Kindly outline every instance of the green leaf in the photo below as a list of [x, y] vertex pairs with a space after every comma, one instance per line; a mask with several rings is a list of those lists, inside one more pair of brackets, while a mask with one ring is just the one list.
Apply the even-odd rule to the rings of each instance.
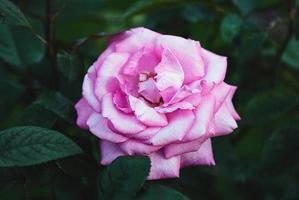
[[238, 34], [240, 31], [241, 26], [242, 24], [242, 20], [238, 15], [232, 14], [227, 14], [222, 21], [220, 29], [222, 38], [227, 42], [231, 42]]
[[234, 3], [236, 7], [238, 7], [242, 14], [245, 15], [249, 14], [250, 12], [254, 10], [259, 2], [259, 0], [233, 0], [233, 4]]
[[295, 69], [299, 70], [299, 64], [298, 60], [299, 56], [299, 41], [294, 38], [292, 38], [289, 42], [282, 56], [282, 61], [286, 64]]
[[159, 185], [151, 185], [147, 190], [142, 196], [137, 199], [140, 200], [188, 200], [188, 198], [182, 194], [172, 189], [165, 186]]
[[0, 0], [0, 17], [4, 18], [2, 20], [5, 24], [12, 25], [30, 26], [29, 22], [28, 21], [21, 11], [10, 1], [8, 0]]
[[74, 118], [73, 120], [74, 114], [74, 106], [72, 102], [66, 97], [59, 92], [50, 92], [52, 93], [42, 95], [34, 102], [39, 105], [45, 109], [52, 112], [53, 113], [63, 119], [71, 123], [74, 122]]
[[250, 99], [245, 110], [243, 119], [244, 123], [263, 123], [263, 122], [274, 118], [290, 110], [299, 104], [299, 98], [297, 94], [293, 91], [287, 88], [279, 87], [280, 88], [275, 88], [256, 95], [256, 96]]
[[65, 157], [81, 153], [83, 153], [79, 146], [69, 139], [62, 134], [56, 131], [38, 127], [23, 126], [25, 127], [16, 127], [4, 130], [0, 132], [0, 167], [19, 166], [26, 166], [38, 164]]
[[28, 65], [39, 62], [43, 58], [45, 50], [45, 47], [43, 43], [35, 37], [33, 35], [29, 29], [22, 28], [18, 27], [10, 27], [6, 25], [0, 24], [0, 58], [13, 66], [17, 68], [23, 68]]
[[82, 67], [80, 63], [80, 61], [77, 55], [68, 53], [63, 51], [64, 52], [59, 52], [57, 55], [57, 62], [58, 68], [61, 73], [67, 80], [68, 81], [72, 81], [78, 79], [79, 74], [80, 70]]
[[261, 164], [265, 174], [269, 174], [278, 173], [291, 172], [292, 167], [298, 166], [299, 162], [299, 159], [296, 153], [299, 152], [299, 114], [292, 119], [287, 122], [283, 127], [278, 130], [274, 132], [265, 144], [264, 149], [262, 156], [262, 160]]
[[145, 181], [149, 173], [150, 169], [150, 159], [147, 157], [140, 157], [122, 156], [113, 161], [111, 165], [106, 168], [101, 174], [99, 178], [99, 195], [100, 199], [110, 199], [108, 200], [117, 199], [121, 199], [123, 200], [128, 199], [132, 199], [133, 197]]

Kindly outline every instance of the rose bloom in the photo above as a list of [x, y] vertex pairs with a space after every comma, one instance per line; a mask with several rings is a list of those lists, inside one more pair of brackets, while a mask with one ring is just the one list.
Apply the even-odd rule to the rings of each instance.
[[201, 47], [199, 42], [189, 39], [168, 35], [163, 35], [144, 28], [135, 28], [111, 37], [107, 48], [89, 69], [84, 79], [82, 97], [75, 107], [78, 115], [77, 122], [79, 127], [87, 129], [100, 139], [101, 164], [108, 165], [116, 158], [123, 155], [148, 155], [151, 160], [151, 168], [148, 180], [178, 177], [180, 168], [193, 165], [215, 165], [211, 143], [211, 137], [229, 134], [237, 127], [236, 120], [240, 119], [231, 101], [237, 87], [224, 83], [227, 65], [227, 58], [217, 55]]

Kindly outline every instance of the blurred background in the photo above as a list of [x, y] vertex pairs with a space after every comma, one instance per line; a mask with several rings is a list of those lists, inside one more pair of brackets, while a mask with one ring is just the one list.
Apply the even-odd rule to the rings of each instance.
[[[95, 181], [92, 177], [99, 169], [97, 164], [99, 157], [97, 138], [75, 126], [74, 105], [81, 95], [81, 86], [85, 72], [106, 46], [107, 36], [137, 26], [143, 26], [164, 34], [170, 34], [198, 40], [204, 48], [228, 57], [228, 70], [225, 82], [239, 86], [233, 101], [242, 119], [237, 130], [230, 135], [213, 139], [216, 167], [192, 167], [181, 170], [181, 178], [159, 181], [148, 181], [143, 185], [144, 190], [152, 184], [159, 184], [175, 190], [191, 200], [204, 199], [299, 199], [299, 27], [298, 0], [117, 0], [10, 0], [23, 13], [14, 13], [4, 0], [0, 1], [0, 130], [15, 126], [28, 125], [44, 127], [58, 130], [74, 140], [87, 154], [29, 167], [0, 168], [0, 200], [30, 199], [34, 200], [41, 199], [97, 199], [93, 195]], [[47, 16], [47, 9], [52, 15], [50, 20]], [[45, 41], [52, 41], [50, 46], [45, 45]], [[164, 199], [177, 199], [166, 195]], [[163, 196], [163, 189], [156, 194]]]

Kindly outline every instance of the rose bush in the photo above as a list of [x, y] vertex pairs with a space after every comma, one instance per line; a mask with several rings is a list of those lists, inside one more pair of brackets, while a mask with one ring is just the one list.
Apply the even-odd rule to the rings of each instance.
[[88, 129], [100, 139], [101, 159], [101, 164], [105, 165], [109, 164], [120, 155], [148, 155], [151, 160], [150, 180], [155, 179], [178, 177], [181, 167], [193, 165], [215, 165], [211, 143], [211, 137], [229, 134], [237, 127], [236, 120], [240, 119], [231, 101], [237, 87], [224, 83], [227, 64], [226, 57], [217, 55], [201, 47], [199, 42], [174, 36], [160, 34], [144, 28], [135, 28], [113, 36], [110, 40], [107, 48], [90, 68], [84, 79], [82, 97], [75, 107], [78, 115], [77, 124], [82, 128]]

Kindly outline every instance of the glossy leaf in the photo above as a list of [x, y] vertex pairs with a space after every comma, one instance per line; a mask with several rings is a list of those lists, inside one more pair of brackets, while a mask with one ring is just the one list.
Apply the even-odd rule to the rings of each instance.
[[46, 162], [60, 158], [82, 153], [82, 150], [72, 141], [68, 138], [62, 134], [56, 131], [38, 127], [33, 127], [25, 126], [23, 127], [16, 127], [4, 130], [0, 132], [0, 167], [19, 166], [27, 166]]
[[114, 199], [120, 199], [124, 200], [128, 199], [132, 199], [145, 181], [149, 173], [150, 167], [150, 159], [147, 157], [131, 157], [123, 156], [125, 157], [120, 157], [115, 160], [103, 171], [99, 177], [99, 188], [98, 190], [100, 199], [106, 200], [107, 199], [111, 200]]

